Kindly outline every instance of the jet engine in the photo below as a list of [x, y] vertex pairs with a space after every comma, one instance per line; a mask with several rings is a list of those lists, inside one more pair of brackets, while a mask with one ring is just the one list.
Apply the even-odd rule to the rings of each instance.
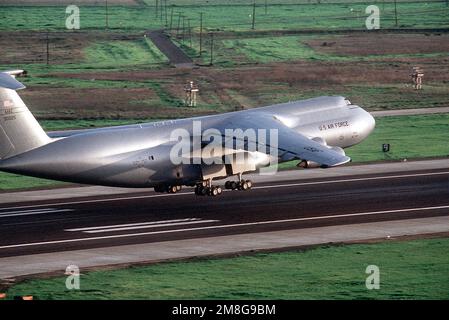
[[300, 167], [306, 169], [313, 168], [317, 168], [321, 166], [321, 165], [315, 162], [306, 160], [301, 160], [297, 165], [297, 167]]

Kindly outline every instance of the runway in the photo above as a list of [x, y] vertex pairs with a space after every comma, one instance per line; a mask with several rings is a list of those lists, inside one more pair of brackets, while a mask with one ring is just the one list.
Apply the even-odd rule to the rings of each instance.
[[218, 197], [196, 197], [190, 189], [186, 189], [177, 194], [160, 194], [144, 191], [130, 193], [79, 198], [38, 201], [4, 204], [0, 208], [0, 257], [12, 257], [97, 248], [144, 244], [168, 243], [181, 240], [201, 239], [250, 234], [297, 231], [330, 226], [338, 226], [387, 221], [449, 216], [449, 167], [410, 171], [291, 180], [279, 181], [258, 182], [251, 191], [227, 191]]

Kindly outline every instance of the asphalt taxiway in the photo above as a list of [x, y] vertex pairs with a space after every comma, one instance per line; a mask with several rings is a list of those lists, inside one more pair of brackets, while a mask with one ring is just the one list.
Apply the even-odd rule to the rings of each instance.
[[196, 197], [190, 188], [175, 194], [158, 194], [151, 191], [89, 187], [69, 188], [0, 194], [0, 278], [4, 278], [62, 270], [69, 264], [85, 267], [155, 261], [255, 250], [272, 249], [333, 242], [338, 242], [431, 233], [449, 232], [449, 159], [440, 160], [377, 164], [326, 169], [301, 170], [282, 172], [275, 176], [254, 176], [255, 186], [251, 191], [227, 191], [218, 197]]

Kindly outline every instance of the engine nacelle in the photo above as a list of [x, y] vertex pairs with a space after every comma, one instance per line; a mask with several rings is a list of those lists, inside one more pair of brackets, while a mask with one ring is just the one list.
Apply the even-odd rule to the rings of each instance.
[[297, 167], [300, 167], [305, 169], [314, 168], [318, 168], [322, 166], [318, 163], [311, 161], [305, 160], [303, 160], [297, 164]]

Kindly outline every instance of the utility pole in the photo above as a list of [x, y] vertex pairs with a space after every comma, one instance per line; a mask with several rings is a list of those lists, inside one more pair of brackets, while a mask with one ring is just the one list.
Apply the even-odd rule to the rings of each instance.
[[255, 14], [256, 10], [255, 12], [256, 6], [256, 0], [254, 0], [253, 3], [253, 7], [252, 22], [252, 28], [254, 31], [255, 27]]
[[181, 12], [178, 13], [178, 17], [177, 30], [176, 35], [178, 38], [180, 26], [181, 16]]
[[47, 29], [46, 36], [46, 63], [48, 67], [49, 64], [49, 32]]
[[210, 57], [210, 65], [213, 65], [213, 53], [214, 45], [213, 41], [214, 43], [214, 38], [213, 33], [210, 33], [210, 52], [211, 50]]
[[395, 22], [395, 26], [398, 27], [398, 23], [397, 12], [397, 0], [394, 0], [394, 6]]
[[187, 19], [187, 24], [188, 32], [189, 40], [190, 48], [192, 48], [192, 43], [191, 30], [190, 23], [190, 19]]
[[184, 43], [185, 39], [185, 18], [186, 18], [183, 14], [182, 19], [182, 43]]
[[172, 32], [173, 20], [173, 15], [174, 11], [173, 13], [174, 9], [172, 4], [171, 8], [170, 21], [170, 32]]
[[167, 0], [165, 0], [165, 27], [168, 27], [168, 20], [167, 5]]
[[199, 54], [201, 57], [202, 53], [202, 40], [203, 24], [203, 12], [200, 12], [200, 28], [199, 45]]
[[159, 6], [159, 1], [157, 0], [155, 0], [155, 15], [156, 19], [158, 18], [158, 14], [159, 8], [158, 10]]
[[163, 4], [163, 0], [160, 0], [160, 21], [162, 26], [163, 22], [163, 11], [164, 7]]
[[108, 15], [108, 0], [105, 0], [105, 24], [107, 30], [109, 28]]

